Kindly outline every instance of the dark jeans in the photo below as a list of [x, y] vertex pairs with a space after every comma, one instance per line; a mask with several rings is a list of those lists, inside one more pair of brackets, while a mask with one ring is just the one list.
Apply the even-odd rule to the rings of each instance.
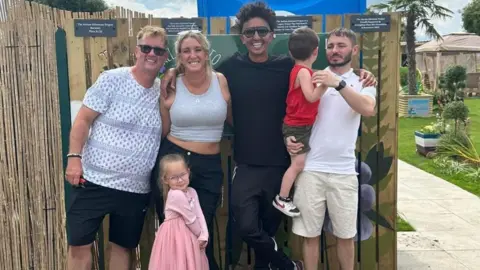
[[287, 168], [283, 167], [269, 167], [245, 165], [238, 165], [235, 170], [232, 182], [231, 205], [234, 232], [239, 233], [242, 238], [248, 245], [254, 249], [255, 255], [255, 269], [268, 269], [268, 263], [280, 269], [294, 269], [294, 265], [287, 255], [280, 250], [275, 251], [275, 243], [272, 239], [275, 235], [281, 222], [282, 213], [273, 207], [272, 202], [275, 196], [279, 192], [283, 175]]
[[[157, 162], [165, 155], [173, 153], [179, 153], [183, 154], [190, 168], [191, 175], [190, 183], [190, 187], [194, 188], [198, 194], [200, 206], [205, 217], [209, 233], [209, 241], [206, 249], [206, 253], [209, 263], [209, 270], [217, 270], [219, 268], [214, 256], [214, 236], [213, 223], [220, 200], [223, 181], [223, 172], [220, 154], [210, 155], [203, 155], [186, 150], [174, 144], [170, 141], [166, 139], [162, 141]], [[162, 186], [157, 184], [159, 168], [154, 168], [151, 184], [152, 188], [152, 195], [154, 196], [156, 212], [161, 223], [164, 219], [164, 206], [162, 190]]]

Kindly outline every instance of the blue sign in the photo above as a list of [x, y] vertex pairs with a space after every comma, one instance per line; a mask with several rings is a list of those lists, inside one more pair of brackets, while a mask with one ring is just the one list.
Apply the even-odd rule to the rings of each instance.
[[[341, 4], [330, 0], [305, 0], [301, 1], [283, 0], [264, 0], [275, 12], [282, 11], [298, 15], [316, 15], [335, 14], [358, 13], [364, 13], [366, 9], [366, 0], [342, 0]], [[198, 17], [220, 17], [235, 16], [242, 5], [252, 2], [252, 0], [197, 0]]]
[[426, 117], [430, 116], [429, 108], [430, 108], [429, 104], [430, 100], [427, 98], [423, 99], [409, 99], [408, 102], [407, 112], [408, 116], [415, 116]]

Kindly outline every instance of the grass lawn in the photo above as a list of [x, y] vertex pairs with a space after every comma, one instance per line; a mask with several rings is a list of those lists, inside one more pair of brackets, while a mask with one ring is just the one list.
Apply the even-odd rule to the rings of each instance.
[[[436, 168], [432, 159], [425, 158], [416, 153], [416, 148], [414, 134], [414, 130], [419, 130], [424, 126], [436, 120], [435, 118], [399, 118], [398, 137], [398, 155], [399, 159], [417, 167], [423, 170], [446, 180], [476, 195], [480, 196], [480, 181], [475, 181], [461, 173], [454, 175], [448, 175], [441, 172]], [[464, 100], [470, 111], [469, 116], [471, 120], [470, 128], [472, 139], [476, 147], [477, 151], [480, 151], [480, 98]]]
[[403, 219], [398, 215], [397, 216], [397, 221], [396, 219], [397, 227], [397, 231], [415, 231], [415, 230], [408, 222]]

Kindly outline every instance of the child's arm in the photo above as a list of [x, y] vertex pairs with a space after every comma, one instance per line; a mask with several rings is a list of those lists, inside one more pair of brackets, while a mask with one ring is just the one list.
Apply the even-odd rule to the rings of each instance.
[[326, 85], [322, 84], [318, 85], [320, 86], [314, 87], [314, 86], [312, 82], [312, 77], [308, 70], [304, 68], [300, 69], [297, 75], [297, 80], [298, 80], [304, 95], [307, 100], [308, 101], [312, 103], [317, 101], [321, 98], [328, 88]]
[[186, 225], [187, 225], [194, 235], [198, 237], [202, 232], [201, 221], [198, 219], [194, 208], [191, 207], [189, 202], [186, 196], [183, 191], [179, 190], [170, 190], [168, 194], [166, 205], [171, 210], [176, 212], [182, 216], [185, 221]]
[[202, 210], [200, 206], [198, 195], [194, 189], [192, 189], [196, 203], [195, 204], [195, 208], [194, 210], [197, 217], [199, 221], [201, 229], [201, 232], [198, 239], [199, 240], [208, 242], [209, 236], [208, 229], [204, 215]]

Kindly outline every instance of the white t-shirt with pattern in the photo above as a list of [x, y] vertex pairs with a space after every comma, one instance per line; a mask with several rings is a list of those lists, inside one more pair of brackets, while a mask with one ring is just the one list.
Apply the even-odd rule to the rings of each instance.
[[157, 79], [152, 87], [147, 89], [140, 85], [134, 78], [131, 72], [131, 67], [123, 67], [103, 72], [96, 81], [87, 91], [83, 103], [87, 107], [100, 113], [92, 125], [89, 137], [84, 147], [82, 159], [84, 178], [89, 181], [99, 185], [119, 190], [137, 193], [148, 193], [150, 189], [150, 176], [156, 160], [161, 140], [161, 120], [159, 107], [160, 81]]

